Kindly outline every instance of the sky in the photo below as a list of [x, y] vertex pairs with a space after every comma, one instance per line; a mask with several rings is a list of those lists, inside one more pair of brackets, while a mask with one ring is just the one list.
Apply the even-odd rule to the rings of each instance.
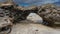
[[[39, 6], [43, 4], [51, 3], [59, 5], [60, 4], [60, 0], [13, 0], [13, 1], [21, 6], [25, 6], [26, 7], [31, 5], [35, 5]], [[6, 0], [0, 0], [1, 2]]]
[[16, 3], [22, 6], [26, 6], [35, 5], [39, 6], [40, 5], [50, 3], [59, 4], [60, 0], [14, 0]]

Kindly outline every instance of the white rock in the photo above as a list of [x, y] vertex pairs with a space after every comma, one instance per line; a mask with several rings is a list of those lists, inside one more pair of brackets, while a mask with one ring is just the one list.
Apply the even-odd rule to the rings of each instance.
[[43, 22], [43, 20], [40, 16], [35, 13], [30, 13], [28, 17], [27, 16], [27, 20], [30, 20], [34, 22], [41, 23]]

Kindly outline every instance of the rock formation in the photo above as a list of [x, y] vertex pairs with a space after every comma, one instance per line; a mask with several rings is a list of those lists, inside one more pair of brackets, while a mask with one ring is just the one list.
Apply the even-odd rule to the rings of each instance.
[[38, 12], [38, 14], [42, 17], [44, 21], [50, 23], [48, 24], [52, 25], [56, 22], [60, 22], [60, 8], [59, 8], [56, 6], [52, 4], [48, 4], [41, 6], [41, 7]]
[[31, 13], [35, 13], [42, 17], [45, 22], [48, 22], [49, 26], [51, 23], [51, 25], [55, 23], [53, 22], [60, 22], [60, 8], [52, 4], [47, 4], [43, 5], [36, 7], [38, 6], [25, 7], [19, 6], [13, 2], [8, 2], [4, 3], [1, 3], [0, 8], [6, 10], [8, 10], [10, 15], [8, 16], [14, 19], [13, 20], [14, 22], [17, 21], [25, 20], [27, 16]]

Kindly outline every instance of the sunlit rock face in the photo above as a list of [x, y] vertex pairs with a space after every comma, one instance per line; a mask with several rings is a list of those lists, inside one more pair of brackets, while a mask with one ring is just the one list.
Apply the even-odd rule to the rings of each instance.
[[43, 22], [43, 19], [38, 15], [34, 13], [30, 13], [28, 17], [27, 16], [27, 20], [30, 20], [34, 22], [41, 23]]

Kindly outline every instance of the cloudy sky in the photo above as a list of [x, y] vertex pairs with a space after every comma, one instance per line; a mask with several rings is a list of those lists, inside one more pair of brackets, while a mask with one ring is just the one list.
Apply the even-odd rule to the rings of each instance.
[[20, 5], [25, 6], [34, 5], [38, 5], [50, 3], [56, 3], [60, 2], [60, 0], [13, 0]]
[[[22, 6], [27, 6], [34, 5], [38, 5], [39, 6], [40, 5], [49, 3], [60, 4], [60, 0], [13, 0], [13, 1]], [[0, 0], [1, 1], [6, 1], [4, 0]]]

